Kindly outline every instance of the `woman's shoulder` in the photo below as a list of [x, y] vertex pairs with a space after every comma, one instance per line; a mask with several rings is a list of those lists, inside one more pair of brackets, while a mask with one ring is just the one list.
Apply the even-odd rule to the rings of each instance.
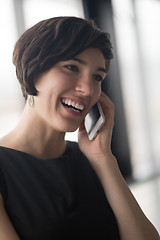
[[0, 147], [3, 148], [3, 147], [6, 148], [12, 148], [11, 143], [12, 137], [11, 139], [10, 133], [6, 135], [4, 135], [4, 136], [0, 138]]
[[4, 158], [6, 152], [8, 152], [11, 148], [12, 150], [12, 145], [10, 143], [10, 139], [8, 135], [5, 136], [1, 138], [0, 139], [0, 160], [2, 160], [2, 156]]
[[17, 163], [20, 162], [19, 159], [23, 159], [23, 157], [24, 153], [18, 150], [17, 146], [14, 143], [14, 139], [12, 139], [8, 136], [5, 136], [0, 139], [0, 168], [9, 169], [9, 166], [11, 170], [12, 169], [11, 165], [15, 165], [16, 168]]
[[6, 141], [6, 136], [1, 138], [0, 139], [0, 162], [3, 160], [4, 156], [4, 151], [7, 151], [8, 147], [9, 147]]
[[6, 136], [5, 136], [1, 138], [0, 139], [0, 147], [2, 147], [6, 146], [6, 141], [5, 140]]

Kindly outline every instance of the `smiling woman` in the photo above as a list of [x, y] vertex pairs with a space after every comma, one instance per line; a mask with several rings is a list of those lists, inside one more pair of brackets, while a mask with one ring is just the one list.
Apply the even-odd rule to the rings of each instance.
[[[92, 21], [74, 17], [57, 17], [41, 21], [22, 34], [15, 46], [13, 57], [13, 61], [16, 67], [17, 77], [21, 85], [26, 102], [25, 107], [18, 125], [7, 135], [0, 139], [0, 211], [0, 223], [0, 240], [31, 240], [90, 239], [95, 238], [99, 239], [126, 240], [147, 240], [151, 239], [158, 240], [159, 237], [155, 229], [142, 212], [121, 175], [117, 162], [111, 151], [111, 139], [114, 122], [114, 107], [112, 102], [101, 90], [101, 83], [109, 69], [110, 61], [112, 57], [112, 47], [108, 34], [98, 29]], [[98, 101], [101, 105], [106, 121], [94, 141], [90, 141], [84, 126], [84, 118], [92, 107]], [[79, 128], [78, 143], [65, 141], [65, 135], [67, 131], [74, 131]]]
[[69, 132], [74, 131], [78, 128], [91, 107], [97, 102], [100, 96], [101, 90], [101, 82], [98, 78], [103, 79], [106, 75], [98, 69], [105, 68], [105, 60], [103, 55], [99, 49], [93, 48], [89, 48], [76, 56], [81, 59], [80, 63], [74, 60], [61, 61], [54, 65], [53, 67], [36, 78], [35, 87], [38, 93], [38, 97], [35, 97], [35, 103], [34, 112], [39, 113], [43, 120], [46, 120], [52, 127], [52, 131], [58, 129], [64, 132]]

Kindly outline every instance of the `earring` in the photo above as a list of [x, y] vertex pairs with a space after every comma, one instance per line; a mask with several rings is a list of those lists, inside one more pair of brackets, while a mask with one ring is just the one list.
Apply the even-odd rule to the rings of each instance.
[[34, 97], [31, 95], [29, 95], [28, 102], [30, 107], [34, 107]]

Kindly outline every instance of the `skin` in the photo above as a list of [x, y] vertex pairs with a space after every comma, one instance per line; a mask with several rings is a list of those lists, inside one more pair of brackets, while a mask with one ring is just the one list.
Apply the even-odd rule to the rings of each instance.
[[[99, 49], [90, 48], [76, 56], [76, 59], [57, 63], [52, 69], [41, 75], [36, 80], [36, 87], [39, 93], [34, 99], [35, 103], [33, 108], [27, 103], [19, 123], [15, 129], [0, 141], [0, 145], [5, 146], [29, 153], [42, 158], [58, 157], [65, 151], [66, 145], [64, 138], [65, 132], [74, 131], [79, 127], [78, 139], [78, 143], [81, 150], [86, 156], [101, 181], [104, 191], [117, 219], [122, 240], [156, 240], [160, 239], [156, 230], [145, 216], [141, 210], [135, 199], [130, 191], [121, 174], [116, 160], [111, 151], [110, 147], [111, 143], [112, 131], [114, 124], [114, 105], [110, 100], [101, 90], [101, 82], [98, 81], [105, 77], [105, 60]], [[83, 120], [88, 111], [98, 100], [101, 104], [106, 120], [103, 127], [94, 141], [89, 141], [84, 127]], [[0, 229], [0, 239], [5, 240], [15, 240], [19, 239], [15, 233], [11, 224], [7, 218], [3, 205], [3, 199], [0, 197], [0, 206], [4, 214], [0, 214], [0, 222], [5, 220], [3, 225]], [[61, 101], [63, 98], [73, 100], [84, 106], [84, 110], [80, 113], [77, 113], [64, 107]]]

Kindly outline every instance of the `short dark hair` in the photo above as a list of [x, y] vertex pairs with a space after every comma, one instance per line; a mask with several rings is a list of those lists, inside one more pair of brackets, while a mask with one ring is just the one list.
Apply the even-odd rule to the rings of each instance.
[[16, 43], [13, 54], [13, 62], [16, 67], [16, 71], [17, 77], [21, 85], [25, 99], [26, 99], [28, 94], [31, 95], [37, 95], [37, 91], [34, 84], [34, 80], [42, 73], [48, 70], [54, 66], [57, 62], [62, 61], [68, 60], [72, 58], [87, 49], [91, 47], [100, 49], [103, 54], [106, 61], [106, 67], [109, 68], [110, 60], [113, 58], [112, 47], [110, 40], [110, 35], [107, 33], [102, 31], [98, 28], [93, 20], [88, 20], [76, 17], [56, 17], [41, 21], [29, 29], [25, 31]]

